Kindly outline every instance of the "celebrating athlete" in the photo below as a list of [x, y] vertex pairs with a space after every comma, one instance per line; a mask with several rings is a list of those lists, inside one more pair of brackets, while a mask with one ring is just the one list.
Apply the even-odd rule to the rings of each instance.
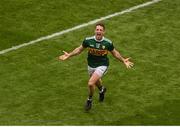
[[89, 92], [88, 93], [88, 97], [85, 106], [85, 110], [87, 111], [91, 109], [92, 105], [92, 98], [95, 90], [95, 86], [98, 87], [99, 91], [99, 101], [102, 102], [103, 102], [105, 95], [106, 89], [102, 84], [102, 79], [101, 81], [102, 76], [106, 73], [109, 65], [109, 60], [107, 56], [108, 52], [109, 52], [116, 58], [120, 61], [124, 63], [127, 68], [131, 68], [133, 65], [134, 64], [130, 61], [128, 60], [131, 58], [123, 58], [119, 52], [115, 49], [113, 43], [108, 39], [104, 37], [105, 31], [105, 25], [102, 23], [97, 23], [95, 27], [95, 36], [89, 37], [86, 38], [80, 46], [76, 48], [71, 52], [67, 53], [69, 52], [62, 51], [65, 53], [63, 55], [59, 56], [59, 59], [64, 61], [71, 57], [79, 54], [86, 48], [88, 48], [88, 55], [87, 59], [88, 63], [88, 70], [90, 77], [88, 83], [88, 88]]

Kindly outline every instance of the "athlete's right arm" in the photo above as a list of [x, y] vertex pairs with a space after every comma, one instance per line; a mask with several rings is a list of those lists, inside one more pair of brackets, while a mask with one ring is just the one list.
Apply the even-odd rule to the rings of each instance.
[[63, 55], [59, 56], [59, 60], [65, 60], [73, 56], [80, 54], [84, 49], [84, 48], [81, 44], [80, 46], [76, 48], [71, 52], [69, 53], [65, 51], [62, 51], [65, 53]]

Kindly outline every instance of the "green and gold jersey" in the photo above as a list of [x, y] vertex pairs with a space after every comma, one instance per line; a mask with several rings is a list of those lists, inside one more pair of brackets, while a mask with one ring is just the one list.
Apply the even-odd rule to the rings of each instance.
[[97, 41], [95, 38], [95, 36], [91, 37], [89, 37], [84, 40], [82, 44], [82, 45], [84, 48], [88, 48], [88, 56], [87, 61], [88, 59], [88, 64], [89, 66], [94, 68], [100, 66], [109, 66], [109, 60], [107, 56], [108, 52], [108, 51], [112, 51], [114, 48], [113, 43], [109, 40], [103, 37], [101, 41]]

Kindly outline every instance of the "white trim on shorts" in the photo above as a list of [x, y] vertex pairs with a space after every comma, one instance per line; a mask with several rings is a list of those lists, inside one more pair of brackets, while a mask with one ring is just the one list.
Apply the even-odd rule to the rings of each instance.
[[108, 66], [101, 66], [94, 68], [93, 68], [89, 66], [88, 67], [88, 72], [90, 76], [94, 73], [98, 74], [100, 77], [101, 77], [107, 73]]

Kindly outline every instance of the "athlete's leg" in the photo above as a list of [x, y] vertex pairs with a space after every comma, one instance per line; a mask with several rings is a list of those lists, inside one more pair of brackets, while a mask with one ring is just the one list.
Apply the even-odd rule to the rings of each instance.
[[88, 98], [86, 102], [85, 109], [87, 111], [91, 109], [92, 105], [92, 97], [94, 93], [95, 89], [95, 85], [96, 86], [99, 88], [100, 92], [99, 94], [100, 94], [100, 100], [103, 100], [101, 98], [102, 98], [102, 94], [103, 95], [103, 99], [104, 99], [104, 93], [105, 93], [106, 89], [105, 90], [105, 92], [103, 87], [102, 88], [102, 83], [101, 78], [104, 74], [106, 72], [107, 68], [106, 66], [97, 68], [93, 68], [89, 66], [88, 67], [88, 72], [90, 76], [90, 78], [88, 82], [89, 97]]
[[101, 80], [101, 75], [100, 77], [97, 73], [93, 73], [90, 78], [88, 82], [89, 93], [89, 97], [92, 97], [94, 93], [95, 88], [97, 81], [99, 83], [100, 78]]
[[[106, 73], [107, 69], [107, 66], [100, 66], [98, 67], [94, 70], [93, 71], [95, 72], [89, 74], [91, 75], [91, 77], [89, 81], [91, 82], [91, 79], [95, 73], [96, 76], [94, 77], [99, 77], [95, 80], [93, 80], [93, 84], [91, 88], [91, 85], [87, 85], [89, 86], [89, 90], [92, 90], [88, 93], [90, 93], [89, 96], [91, 98], [92, 98], [95, 87], [96, 86], [97, 86], [100, 92], [100, 94], [103, 94], [103, 98], [104, 98], [104, 94], [106, 90], [106, 88], [102, 86], [102, 79], [101, 81], [102, 76]], [[92, 70], [91, 68], [90, 70], [89, 68], [89, 73], [90, 71], [91, 70]], [[100, 100], [102, 100], [101, 98]]]
[[97, 88], [98, 86], [99, 92], [99, 101], [102, 102], [103, 102], [106, 90], [106, 89], [102, 84], [102, 80], [100, 78], [96, 83]]
[[101, 78], [97, 73], [92, 73], [92, 74], [88, 82], [89, 97], [88, 98], [86, 102], [85, 109], [87, 111], [91, 109], [92, 105], [92, 97], [94, 93], [95, 89], [96, 82]]
[[102, 79], [100, 78], [96, 83], [96, 85], [100, 91], [102, 88]]
[[96, 83], [96, 85], [97, 87], [102, 85], [102, 79], [100, 78]]

